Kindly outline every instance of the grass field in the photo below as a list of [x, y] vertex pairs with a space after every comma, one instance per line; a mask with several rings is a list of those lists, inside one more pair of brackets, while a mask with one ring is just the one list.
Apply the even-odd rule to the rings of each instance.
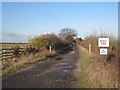
[[0, 44], [1, 47], [2, 45], [2, 48], [11, 48], [17, 46], [21, 46], [19, 47], [24, 48], [26, 45], [26, 43], [3, 43], [5, 44]]

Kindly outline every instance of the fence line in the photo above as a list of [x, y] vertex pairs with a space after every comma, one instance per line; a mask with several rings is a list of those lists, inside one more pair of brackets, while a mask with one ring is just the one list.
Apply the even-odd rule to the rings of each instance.
[[[0, 50], [0, 60], [4, 60], [8, 59], [13, 58], [15, 57], [14, 52], [15, 52], [14, 49], [10, 48], [12, 49], [8, 48], [3, 48], [1, 49]], [[20, 54], [24, 52], [25, 48], [20, 48], [19, 53]]]

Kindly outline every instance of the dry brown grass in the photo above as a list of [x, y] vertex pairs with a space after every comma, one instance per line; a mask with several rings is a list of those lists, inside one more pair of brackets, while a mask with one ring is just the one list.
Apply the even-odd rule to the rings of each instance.
[[90, 59], [92, 63], [93, 62], [95, 63], [85, 70], [89, 72], [88, 76], [89, 80], [87, 80], [92, 82], [90, 83], [92, 83], [94, 87], [103, 88], [117, 88], [118, 86], [118, 81], [117, 83], [118, 75], [117, 77], [118, 73], [117, 74], [118, 71], [116, 65], [117, 67], [117, 63], [116, 59], [113, 63], [113, 61], [106, 64], [102, 62], [98, 62], [97, 59], [103, 60], [105, 60], [100, 57], [95, 57], [97, 58], [92, 59], [94, 58]]
[[[85, 51], [84, 49], [86, 49], [87, 52], [85, 53], [88, 53], [88, 45], [91, 44], [92, 48], [92, 54], [91, 54], [89, 59], [93, 62], [97, 64], [93, 64], [93, 67], [91, 64], [90, 67], [91, 69], [88, 68], [88, 72], [90, 69], [89, 75], [88, 75], [93, 84], [94, 84], [93, 82], [95, 82], [95, 84], [94, 86], [97, 85], [95, 86], [102, 87], [118, 87], [118, 42], [117, 38], [111, 35], [107, 34], [103, 33], [105, 34], [100, 35], [94, 34], [92, 34], [86, 37], [85, 40], [80, 43], [81, 46], [85, 48], [83, 49], [84, 48], [81, 48]], [[106, 49], [108, 49], [108, 54], [104, 56], [105, 55], [101, 55], [99, 54], [99, 50], [100, 48], [98, 46], [98, 38], [101, 37], [106, 38], [106, 37], [110, 39], [110, 46]], [[99, 84], [100, 82], [101, 84], [101, 85]], [[98, 86], [97, 84], [98, 82]], [[101, 81], [102, 80], [104, 81]]]
[[24, 68], [34, 63], [41, 61], [48, 58], [45, 57], [48, 55], [55, 55], [56, 53], [56, 51], [52, 51], [52, 53], [50, 53], [50, 52], [46, 50], [46, 51], [39, 52], [35, 54], [31, 54], [33, 53], [26, 55], [24, 55], [18, 58], [10, 59], [2, 61], [2, 75], [3, 77], [16, 72], [20, 70], [22, 68]]
[[81, 55], [81, 60], [80, 67], [81, 69], [79, 81], [80, 83], [82, 79], [83, 85], [82, 83], [82, 87], [87, 88], [118, 88], [118, 70], [117, 65], [118, 67], [117, 63], [118, 65], [117, 59], [114, 59], [110, 61], [106, 62], [105, 63], [105, 58], [100, 56], [101, 55], [97, 55], [93, 53], [92, 54], [88, 54], [87, 48], [86, 50], [84, 47], [79, 46], [80, 51]]
[[118, 52], [118, 42], [117, 38], [111, 35], [105, 34], [99, 35], [93, 34], [92, 34], [90, 35], [86, 37], [85, 37], [84, 41], [83, 41], [79, 44], [88, 50], [88, 45], [91, 44], [92, 48], [92, 50], [91, 51], [96, 54], [99, 54], [98, 39], [99, 37], [108, 38], [110, 39], [110, 45], [108, 49], [108, 54], [115, 54], [117, 58]]

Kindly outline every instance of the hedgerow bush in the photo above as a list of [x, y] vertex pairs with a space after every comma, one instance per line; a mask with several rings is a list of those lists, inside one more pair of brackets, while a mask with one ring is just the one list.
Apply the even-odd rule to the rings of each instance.
[[20, 46], [16, 45], [17, 46], [10, 48], [13, 50], [13, 54], [15, 57], [19, 57], [20, 55]]
[[64, 47], [68, 46], [68, 44], [67, 40], [64, 39], [57, 36], [58, 35], [52, 34], [45, 34], [47, 35], [43, 35], [41, 36], [45, 38], [46, 41], [47, 39], [48, 45], [48, 46], [52, 46], [52, 48], [56, 49], [54, 50], [60, 49]]
[[[49, 50], [50, 45], [52, 48], [52, 49], [57, 50], [64, 48], [68, 46], [68, 44], [66, 40], [61, 38], [54, 34], [43, 34], [45, 35], [38, 36], [34, 38], [29, 40], [29, 42], [27, 46], [28, 50], [26, 51], [31, 52], [38, 51]], [[31, 51], [30, 49], [31, 47]]]
[[111, 60], [112, 58], [116, 58], [118, 54], [118, 43], [117, 38], [111, 35], [105, 34], [100, 35], [94, 34], [92, 34], [86, 37], [85, 38], [83, 41], [82, 40], [80, 44], [88, 50], [88, 47], [90, 43], [92, 47], [91, 46], [92, 50], [91, 51], [96, 54], [99, 55], [100, 54], [99, 50], [100, 48], [98, 46], [98, 38], [103, 38], [101, 37], [105, 38], [109, 38], [109, 44], [110, 44], [108, 48], [108, 53], [106, 57], [106, 60]]

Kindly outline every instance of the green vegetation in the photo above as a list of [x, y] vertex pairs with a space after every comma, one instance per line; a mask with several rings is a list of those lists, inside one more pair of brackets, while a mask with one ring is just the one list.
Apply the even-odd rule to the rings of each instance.
[[[70, 49], [69, 45], [67, 40], [59, 37], [57, 35], [53, 34], [49, 33], [51, 34], [46, 34], [33, 38], [29, 40], [28, 44], [24, 45], [24, 52], [21, 53], [21, 49], [20, 51], [21, 46], [19, 45], [13, 45], [13, 47], [8, 47], [11, 48], [13, 50], [13, 54], [15, 57], [10, 59], [4, 60], [2, 62], [2, 76], [4, 77], [14, 73], [21, 70], [22, 69], [31, 65], [40, 61], [45, 60], [49, 58], [52, 58], [58, 55], [59, 54], [63, 54], [69, 51]], [[50, 47], [52, 47], [52, 51], [50, 53]], [[10, 46], [9, 44], [8, 46]]]
[[86, 80], [87, 80], [88, 76], [88, 74], [89, 73], [85, 72], [87, 67], [88, 67], [90, 63], [89, 62], [89, 55], [86, 55], [86, 52], [82, 50], [81, 49], [83, 48], [80, 48], [81, 61], [80, 64], [80, 70], [78, 79], [78, 83], [77, 87], [80, 88], [85, 88], [89, 87]]
[[[15, 58], [1, 61], [3, 66], [2, 67], [3, 77], [4, 77], [17, 72], [18, 71], [40, 61], [46, 60], [54, 57], [60, 54], [64, 54], [68, 52], [70, 50], [74, 43], [73, 42], [77, 43], [80, 51], [80, 60], [81, 60], [79, 68], [80, 68], [80, 70], [78, 80], [78, 85], [77, 83], [78, 88], [114, 88], [118, 87], [118, 84], [117, 79], [118, 81], [117, 73], [118, 73], [116, 65], [117, 66], [118, 64], [117, 59], [118, 55], [117, 53], [118, 47], [118, 43], [116, 38], [110, 35], [106, 35], [106, 34], [99, 35], [93, 34], [87, 37], [83, 40], [82, 38], [78, 38], [74, 39], [74, 36], [75, 38], [77, 34], [75, 30], [73, 29], [65, 28], [60, 31], [59, 36], [56, 35], [51, 33], [46, 34], [30, 39], [28, 44], [16, 45], [12, 45], [12, 47], [9, 46], [11, 45], [7, 45], [14, 50], [13, 51], [14, 56], [16, 56]], [[108, 37], [110, 40], [110, 46], [108, 49], [108, 54], [109, 55], [103, 56], [99, 54], [98, 42], [98, 38], [101, 37]], [[92, 52], [90, 55], [88, 52], [88, 47], [90, 43], [92, 47]], [[25, 48], [23, 54], [20, 54], [20, 48], [23, 47]], [[50, 48], [52, 48], [52, 52], [51, 53]]]
[[34, 38], [30, 40], [29, 39], [28, 48], [32, 48], [39, 51], [45, 50], [49, 50], [50, 45], [52, 48], [52, 49], [57, 50], [58, 50], [62, 49], [68, 46], [68, 44], [66, 40], [61, 38], [54, 34], [44, 34], [46, 35], [42, 35]]

